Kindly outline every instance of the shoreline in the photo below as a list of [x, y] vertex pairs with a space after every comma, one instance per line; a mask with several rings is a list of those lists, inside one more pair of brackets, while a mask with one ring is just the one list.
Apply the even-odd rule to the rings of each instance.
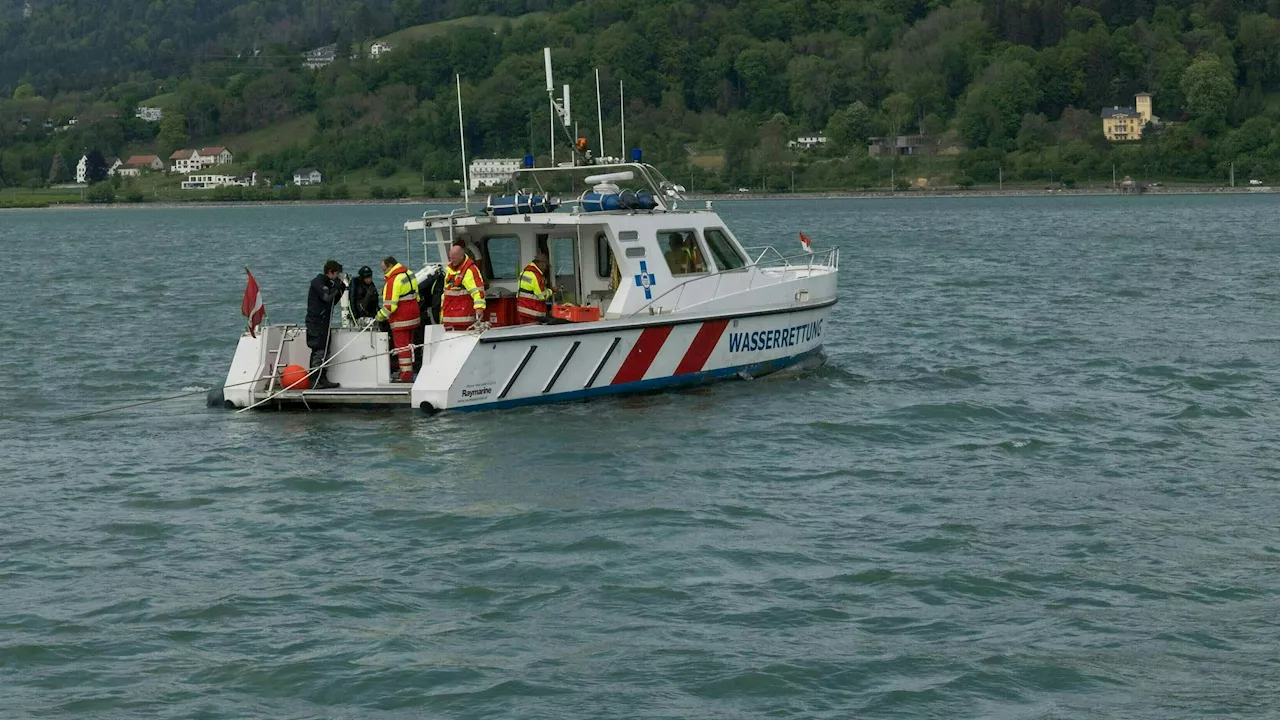
[[[948, 198], [1033, 197], [1160, 196], [1191, 195], [1237, 195], [1276, 194], [1280, 189], [1268, 186], [1230, 187], [1200, 185], [1149, 188], [1140, 193], [1124, 193], [1108, 188], [979, 188], [963, 190], [955, 188], [917, 189], [902, 191], [876, 190], [849, 190], [784, 193], [759, 192], [737, 193], [690, 193], [684, 201], [689, 203], [709, 201], [809, 200]], [[126, 203], [50, 202], [44, 207], [0, 207], [0, 211], [12, 210], [163, 209], [210, 207], [364, 206], [369, 205], [430, 205], [455, 206], [461, 203], [461, 198], [412, 197], [393, 200], [380, 199], [338, 200], [270, 200], [254, 201], [170, 200], [154, 202]]]

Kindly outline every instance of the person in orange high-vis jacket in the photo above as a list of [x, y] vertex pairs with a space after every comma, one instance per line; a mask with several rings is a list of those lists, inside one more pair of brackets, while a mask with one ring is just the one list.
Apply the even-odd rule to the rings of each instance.
[[517, 315], [516, 324], [528, 324], [542, 322], [546, 319], [548, 305], [554, 290], [546, 285], [545, 277], [549, 269], [549, 262], [545, 254], [539, 252], [531, 263], [525, 267], [520, 276], [517, 300]]
[[418, 300], [418, 288], [416, 277], [390, 256], [382, 261], [385, 283], [383, 289], [383, 305], [375, 319], [379, 321], [388, 321], [391, 329], [392, 342], [398, 360], [399, 382], [412, 382], [414, 358], [414, 331], [421, 322]]
[[486, 305], [484, 285], [479, 268], [465, 253], [462, 247], [454, 246], [450, 248], [450, 262], [446, 269], [441, 311], [441, 322], [446, 330], [467, 330], [473, 325], [484, 320]]

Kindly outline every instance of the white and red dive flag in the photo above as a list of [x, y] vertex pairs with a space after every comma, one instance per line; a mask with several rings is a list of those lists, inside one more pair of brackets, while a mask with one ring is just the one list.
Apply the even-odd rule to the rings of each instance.
[[252, 337], [256, 337], [256, 329], [261, 323], [265, 314], [265, 307], [263, 303], [257, 282], [251, 272], [246, 265], [247, 282], [242, 301], [242, 314], [248, 319], [248, 328]]
[[799, 236], [800, 241], [805, 251], [812, 252], [811, 242], [810, 239], [801, 232]]

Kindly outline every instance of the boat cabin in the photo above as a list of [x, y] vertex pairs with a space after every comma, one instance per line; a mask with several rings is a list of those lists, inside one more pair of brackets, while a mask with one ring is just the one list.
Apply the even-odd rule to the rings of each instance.
[[489, 199], [480, 215], [461, 210], [447, 215], [431, 215], [405, 224], [405, 232], [422, 240], [427, 263], [447, 264], [449, 249], [459, 243], [478, 266], [485, 281], [491, 324], [498, 326], [515, 323], [515, 299], [522, 270], [540, 251], [549, 257], [548, 284], [556, 288], [553, 301], [557, 316], [572, 320], [616, 319], [640, 313], [663, 314], [715, 299], [740, 284], [748, 288], [750, 258], [716, 213], [709, 210], [679, 210], [671, 197], [657, 199], [647, 191], [625, 191], [616, 183], [630, 181], [636, 173], [630, 170], [585, 178], [592, 187], [575, 200], [562, 203], [536, 191]]

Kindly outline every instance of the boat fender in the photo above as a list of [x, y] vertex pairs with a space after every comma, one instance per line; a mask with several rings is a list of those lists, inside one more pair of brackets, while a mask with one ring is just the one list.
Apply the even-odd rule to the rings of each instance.
[[434, 415], [437, 411], [431, 403], [427, 401], [422, 401], [420, 404], [420, 409], [428, 415]]
[[208, 407], [223, 407], [226, 403], [223, 387], [219, 386], [209, 390], [206, 396], [206, 403]]
[[582, 208], [584, 212], [598, 212], [618, 210], [620, 206], [619, 203], [619, 195], [615, 194], [603, 194], [593, 191], [584, 193], [581, 197]]

